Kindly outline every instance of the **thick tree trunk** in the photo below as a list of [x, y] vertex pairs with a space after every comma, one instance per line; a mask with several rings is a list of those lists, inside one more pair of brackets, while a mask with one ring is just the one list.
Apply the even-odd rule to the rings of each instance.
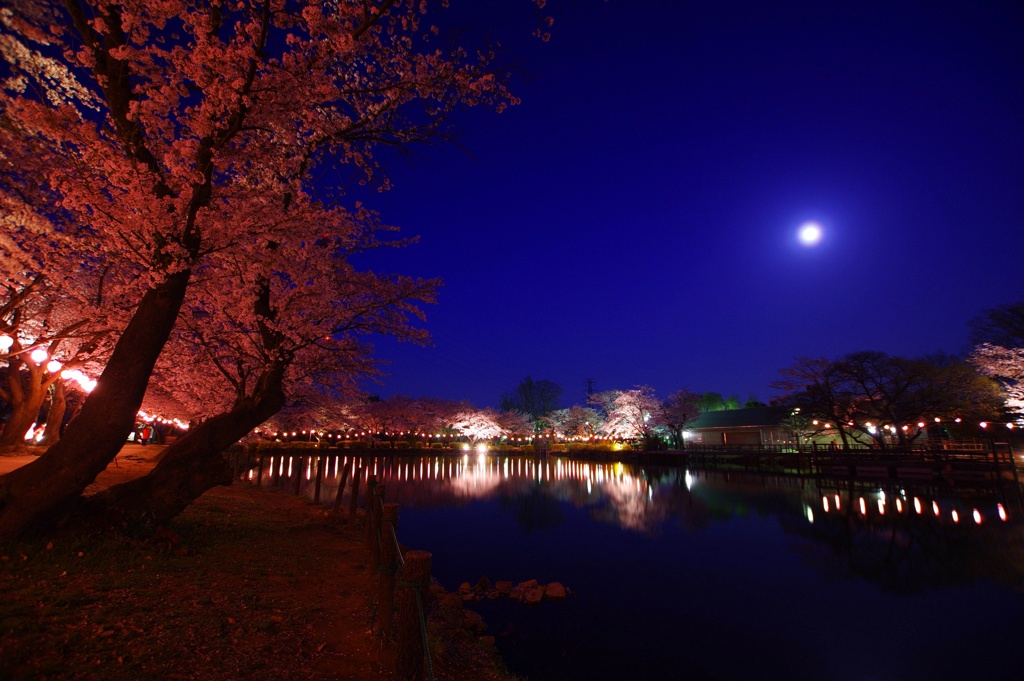
[[43, 436], [39, 443], [42, 446], [51, 446], [57, 443], [60, 439], [60, 430], [66, 411], [66, 397], [62, 381], [59, 381], [53, 384], [53, 393], [50, 406], [47, 412], [46, 422]]
[[236, 405], [232, 410], [206, 420], [164, 450], [156, 467], [144, 477], [117, 485], [89, 499], [91, 510], [102, 509], [120, 516], [120, 520], [145, 521], [161, 526], [180, 513], [193, 501], [213, 486], [231, 484], [232, 469], [223, 453], [233, 444], [278, 412], [285, 402], [282, 387], [283, 369], [276, 369], [260, 383], [260, 392]]
[[76, 419], [70, 423], [62, 439], [38, 459], [0, 478], [0, 541], [14, 537], [32, 526], [57, 521], [121, 449], [134, 426], [136, 415], [142, 402], [153, 367], [172, 330], [187, 288], [190, 274], [187, 270], [173, 275], [147, 292], [114, 349], [107, 365]]
[[45, 393], [31, 395], [14, 405], [10, 416], [0, 437], [0, 447], [6, 447], [25, 443], [25, 436], [37, 419], [45, 397]]

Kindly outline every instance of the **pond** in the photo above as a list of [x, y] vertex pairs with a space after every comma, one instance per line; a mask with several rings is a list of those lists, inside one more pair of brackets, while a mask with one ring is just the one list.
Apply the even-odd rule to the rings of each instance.
[[[461, 457], [365, 458], [367, 469], [386, 485], [387, 501], [400, 503], [399, 537], [403, 545], [432, 552], [434, 577], [450, 591], [479, 579], [562, 583], [572, 592], [566, 600], [546, 600], [532, 607], [508, 598], [474, 601], [510, 670], [533, 681], [658, 678], [871, 681], [1024, 678], [1024, 662], [1016, 651], [1024, 637], [1024, 512], [1020, 487], [1013, 481], [899, 483], [885, 480], [817, 479], [782, 474], [585, 462], [550, 457], [543, 459], [471, 454]], [[327, 465], [322, 488], [323, 500], [334, 499], [338, 468], [354, 465], [348, 457]], [[311, 469], [303, 463], [293, 474], [302, 477], [302, 492], [312, 496]]]

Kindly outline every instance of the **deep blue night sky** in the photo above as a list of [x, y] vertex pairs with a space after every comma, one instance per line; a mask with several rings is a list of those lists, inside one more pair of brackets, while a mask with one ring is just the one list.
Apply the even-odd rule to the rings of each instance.
[[[451, 9], [445, 21], [502, 37], [510, 61], [522, 68], [513, 88], [523, 103], [502, 114], [473, 109], [453, 119], [459, 144], [419, 148], [413, 158], [385, 158], [395, 189], [367, 198], [388, 222], [422, 238], [421, 244], [374, 261], [373, 268], [445, 279], [439, 303], [426, 311], [435, 346], [424, 349], [380, 340], [376, 346], [390, 376], [367, 390], [382, 395], [435, 396], [493, 406], [527, 374], [562, 384], [565, 404], [583, 402], [586, 378], [597, 391], [651, 384], [661, 397], [682, 388], [767, 400], [779, 371], [801, 355], [832, 357], [869, 349], [907, 356], [967, 350], [967, 320], [984, 309], [1021, 299], [1020, 256], [1024, 242], [1024, 9], [1020, 2], [801, 1], [773, 3], [731, 1], [690, 3], [652, 0], [550, 0], [545, 11], [556, 18], [548, 44], [529, 37], [537, 15], [528, 0], [507, 0]], [[822, 224], [825, 239], [813, 249], [799, 245], [796, 230], [808, 219]]]

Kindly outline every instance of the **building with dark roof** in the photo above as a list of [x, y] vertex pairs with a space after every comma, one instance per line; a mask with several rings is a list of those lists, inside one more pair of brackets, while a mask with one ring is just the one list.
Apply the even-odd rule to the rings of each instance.
[[688, 444], [699, 445], [727, 445], [732, 446], [763, 445], [796, 445], [796, 439], [791, 428], [786, 423], [792, 412], [792, 407], [763, 406], [739, 409], [702, 412], [697, 419], [687, 426], [684, 432], [684, 438]]

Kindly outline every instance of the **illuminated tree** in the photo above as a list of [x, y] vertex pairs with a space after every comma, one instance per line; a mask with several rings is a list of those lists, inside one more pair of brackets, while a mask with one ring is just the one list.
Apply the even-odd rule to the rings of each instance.
[[[0, 399], [9, 405], [11, 413], [0, 435], [0, 448], [11, 448], [22, 443], [30, 427], [35, 424], [48, 395], [50, 399], [46, 420], [47, 426], [41, 444], [54, 444], [59, 438], [59, 427], [64, 415], [65, 395], [64, 382], [68, 372], [86, 367], [98, 373], [96, 366], [110, 351], [105, 312], [96, 306], [87, 304], [80, 298], [69, 298], [62, 293], [67, 289], [54, 286], [39, 273], [27, 281], [16, 281], [9, 273], [7, 282], [0, 285], [0, 332], [7, 337], [10, 345], [0, 356], [8, 361], [5, 384], [0, 385]], [[40, 360], [33, 359], [33, 352], [38, 352]], [[80, 291], [85, 288], [84, 282], [78, 282]]]
[[800, 408], [800, 417], [814, 428], [811, 434], [833, 428], [839, 434], [843, 449], [848, 449], [852, 443], [858, 441], [847, 424], [863, 418], [860, 408], [861, 400], [847, 381], [847, 377], [838, 364], [825, 358], [800, 357], [791, 366], [780, 371], [783, 378], [770, 384], [773, 389], [787, 391], [780, 401]]
[[[433, 136], [449, 112], [460, 104], [502, 107], [514, 101], [487, 67], [489, 53], [433, 47], [429, 28], [422, 27], [420, 2], [317, 0], [246, 1], [208, 6], [186, 0], [138, 1], [70, 0], [63, 4], [43, 0], [0, 11], [0, 49], [13, 75], [2, 83], [0, 201], [9, 235], [16, 228], [28, 260], [70, 272], [84, 264], [110, 263], [118, 275], [119, 296], [138, 301], [96, 386], [62, 440], [33, 463], [3, 477], [0, 537], [9, 537], [72, 502], [117, 453], [132, 428], [155, 363], [172, 330], [194, 276], [214, 257], [261, 263], [266, 252], [302, 225], [317, 224], [326, 238], [345, 233], [354, 215], [335, 204], [353, 169], [362, 181], [387, 186], [372, 155], [378, 144], [404, 145]], [[258, 282], [248, 281], [218, 300], [250, 334], [261, 325]], [[271, 363], [261, 376], [273, 384], [286, 366]]]
[[[108, 490], [96, 501], [161, 522], [170, 519], [210, 486], [229, 481], [230, 472], [220, 452], [271, 417], [289, 400], [290, 393], [317, 385], [331, 385], [336, 394], [355, 395], [357, 378], [374, 371], [370, 348], [359, 339], [371, 333], [389, 334], [406, 341], [425, 342], [426, 333], [412, 324], [423, 316], [417, 304], [432, 302], [437, 281], [385, 276], [355, 270], [339, 252], [351, 253], [355, 247], [341, 238], [312, 240], [317, 227], [311, 225], [266, 252], [263, 262], [242, 264], [227, 258], [216, 272], [204, 269], [191, 289], [182, 318], [182, 346], [191, 346], [188, 371], [176, 376], [188, 385], [172, 384], [172, 394], [185, 404], [191, 391], [200, 390], [208, 418], [166, 449], [154, 470], [145, 477]], [[243, 290], [250, 285], [254, 293], [249, 302], [256, 311], [253, 326], [238, 319], [233, 309], [225, 309], [214, 303], [229, 291]], [[376, 225], [358, 222], [350, 226], [351, 241], [366, 246]], [[327, 250], [329, 258], [316, 251]]]
[[413, 424], [416, 431], [428, 435], [454, 435], [453, 425], [459, 413], [473, 409], [468, 403], [427, 397], [416, 400]]
[[419, 408], [417, 402], [406, 396], [396, 395], [383, 400], [363, 401], [352, 406], [351, 412], [357, 427], [378, 435], [384, 435], [391, 443], [393, 447], [400, 434], [415, 429]]
[[740, 405], [738, 396], [723, 397], [722, 394], [713, 392], [706, 392], [699, 395], [698, 408], [703, 412], [739, 409]]
[[501, 429], [502, 435], [509, 437], [529, 437], [533, 435], [535, 431], [535, 425], [528, 414], [515, 411], [503, 411], [498, 414], [498, 424]]
[[604, 411], [605, 417], [600, 430], [602, 435], [619, 439], [646, 439], [651, 437], [658, 422], [661, 404], [650, 386], [638, 386], [634, 389], [622, 391], [610, 391], [596, 394], [591, 398], [593, 403], [597, 405]]
[[792, 367], [781, 371], [786, 378], [772, 385], [790, 391], [782, 400], [799, 408], [801, 417], [810, 421], [819, 430], [833, 430], [840, 435], [845, 449], [853, 442], [864, 442], [869, 437], [880, 447], [887, 447], [887, 438], [894, 439], [899, 446], [905, 447], [924, 432], [929, 422], [960, 417], [974, 417], [991, 412], [999, 402], [996, 386], [963, 361], [944, 356], [910, 359], [870, 351], [849, 354], [837, 360], [800, 358]]
[[671, 435], [675, 448], [681, 448], [683, 444], [683, 431], [687, 425], [696, 419], [700, 413], [699, 404], [702, 396], [684, 389], [670, 395], [661, 406], [658, 420], [660, 425], [665, 426]]
[[999, 380], [1005, 391], [1006, 395], [1005, 403], [1008, 409], [1019, 417], [1024, 414], [1024, 347], [1016, 347], [1010, 348], [984, 343], [975, 347], [968, 360], [983, 374]]
[[499, 437], [504, 433], [500, 420], [499, 414], [492, 409], [467, 409], [455, 415], [453, 423], [453, 427], [473, 443], [489, 440]]

